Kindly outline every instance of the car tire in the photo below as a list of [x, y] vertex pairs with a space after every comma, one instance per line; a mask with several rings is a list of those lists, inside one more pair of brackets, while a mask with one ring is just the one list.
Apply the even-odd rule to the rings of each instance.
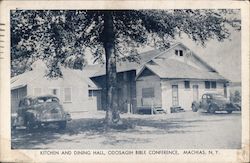
[[216, 110], [215, 107], [216, 106], [211, 105], [208, 110], [209, 113], [214, 114]]
[[58, 123], [58, 128], [62, 130], [64, 130], [66, 127], [66, 123], [68, 122], [64, 121], [62, 121]]
[[192, 105], [192, 110], [193, 112], [197, 112], [198, 110], [198, 108], [194, 105]]
[[32, 122], [28, 120], [26, 123], [26, 126], [27, 130], [33, 130], [34, 128], [34, 124]]
[[232, 113], [232, 110], [227, 110], [227, 113], [230, 114]]

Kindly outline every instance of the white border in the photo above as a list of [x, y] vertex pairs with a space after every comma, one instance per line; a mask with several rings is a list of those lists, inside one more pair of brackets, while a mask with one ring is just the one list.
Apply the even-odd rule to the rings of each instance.
[[[67, 162], [117, 162], [119, 159], [119, 162], [167, 162], [188, 162], [216, 162], [248, 162], [249, 156], [249, 2], [247, 1], [177, 1], [162, 1], [158, 0], [138, 1], [101, 1], [95, 0], [97, 1], [0, 1], [0, 22], [6, 24], [4, 41], [5, 51], [3, 56], [4, 58], [0, 60], [0, 85], [0, 95], [1, 99], [0, 101], [1, 109], [0, 116], [1, 152], [1, 161], [45, 162], [56, 162], [60, 161]], [[40, 155], [39, 150], [10, 150], [10, 109], [5, 109], [10, 107], [10, 39], [9, 22], [10, 18], [9, 11], [12, 9], [172, 9], [177, 8], [182, 9], [187, 8], [212, 9], [221, 8], [228, 9], [232, 8], [237, 9], [241, 9], [242, 13], [242, 48], [242, 98], [243, 102], [242, 121], [242, 150], [231, 150], [227, 149], [223, 150], [219, 149], [220, 154], [215, 156], [201, 156], [193, 155], [189, 156], [185, 155], [173, 156], [167, 156], [163, 155], [155, 156], [146, 155], [118, 156], [83, 156], [64, 156], [60, 155], [56, 156], [44, 156]]]

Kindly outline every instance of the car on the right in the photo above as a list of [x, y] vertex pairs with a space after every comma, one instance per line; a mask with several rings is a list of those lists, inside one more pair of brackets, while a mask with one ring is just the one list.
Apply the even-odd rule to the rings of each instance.
[[225, 111], [230, 114], [231, 113], [234, 111], [238, 111], [239, 110], [237, 106], [231, 102], [226, 98], [223, 95], [215, 93], [205, 93], [204, 95], [203, 93], [201, 100], [197, 101], [193, 101], [192, 104], [192, 111], [195, 112], [196, 112], [201, 109], [206, 111], [210, 113], [214, 113], [217, 111]]

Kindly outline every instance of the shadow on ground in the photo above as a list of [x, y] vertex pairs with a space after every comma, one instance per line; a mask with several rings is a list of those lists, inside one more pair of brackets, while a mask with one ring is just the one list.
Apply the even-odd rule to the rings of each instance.
[[[124, 125], [115, 129], [105, 130], [103, 119], [85, 118], [81, 119], [73, 120], [67, 124], [67, 128], [64, 130], [59, 130], [53, 127], [47, 128], [37, 129], [33, 131], [19, 130], [13, 130], [11, 135], [12, 139], [11, 145], [12, 149], [35, 149], [37, 146], [49, 144], [55, 142], [67, 141], [68, 142], [73, 141], [77, 142], [81, 139], [95, 139], [99, 137], [106, 138], [101, 144], [108, 145], [115, 145], [121, 143], [142, 143], [152, 141], [148, 139], [137, 137], [126, 137], [126, 133], [137, 135], [143, 134], [147, 135], [154, 134], [182, 134], [192, 132], [201, 132], [198, 128], [203, 122], [212, 121], [205, 118], [200, 119], [184, 118], [163, 118], [159, 119], [150, 117], [144, 118], [137, 117], [133, 118], [123, 118]], [[222, 121], [224, 118], [224, 114], [219, 114], [215, 116], [221, 116], [217, 119], [213, 119], [213, 121]], [[72, 136], [76, 136], [78, 135], [82, 135], [79, 140], [75, 140], [70, 138]], [[199, 113], [206, 116], [210, 116], [210, 114], [204, 113]], [[64, 135], [68, 135], [63, 139], [59, 139]], [[123, 134], [123, 137], [119, 136]]]

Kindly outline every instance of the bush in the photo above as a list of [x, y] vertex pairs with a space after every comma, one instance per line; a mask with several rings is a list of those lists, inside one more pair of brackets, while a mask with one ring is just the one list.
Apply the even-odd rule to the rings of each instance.
[[241, 95], [240, 91], [237, 90], [232, 93], [230, 93], [230, 101], [236, 103], [240, 103], [241, 101]]

